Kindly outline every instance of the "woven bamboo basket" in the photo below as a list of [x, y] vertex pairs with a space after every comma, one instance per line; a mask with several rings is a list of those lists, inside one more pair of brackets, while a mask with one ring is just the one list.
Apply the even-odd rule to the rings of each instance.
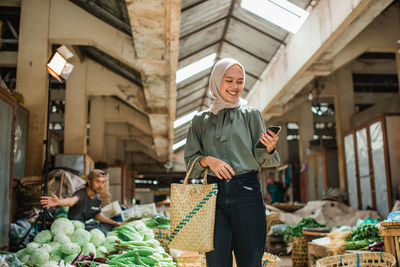
[[379, 228], [380, 234], [382, 237], [384, 241], [384, 248], [385, 252], [390, 253], [395, 256], [397, 262], [396, 266], [399, 267], [400, 265], [399, 260], [400, 262], [400, 240], [399, 242], [400, 236], [400, 224], [391, 222], [385, 224], [382, 222], [380, 227]]
[[308, 259], [307, 246], [307, 242], [305, 237], [295, 237], [294, 239], [294, 243], [292, 253], [292, 258], [293, 266], [296, 267], [304, 267], [308, 266]]
[[393, 255], [389, 253], [381, 252], [359, 252], [355, 253], [351, 253], [334, 256], [328, 257], [321, 259], [316, 262], [316, 267], [337, 267], [341, 266], [356, 267], [390, 267], [395, 266], [396, 261]]
[[[22, 205], [27, 208], [32, 207], [36, 207], [41, 208], [40, 201], [40, 197], [43, 193], [43, 180], [41, 176], [30, 176], [22, 178], [19, 182], [18, 188], [18, 192], [22, 201]], [[48, 180], [48, 190], [47, 188], [48, 194], [54, 193], [52, 194], [56, 194], [56, 189], [55, 178], [54, 177]]]
[[154, 228], [152, 229], [154, 233], [155, 239], [159, 241], [162, 247], [168, 252], [169, 250], [168, 246], [170, 241], [170, 230], [166, 229], [156, 228]]

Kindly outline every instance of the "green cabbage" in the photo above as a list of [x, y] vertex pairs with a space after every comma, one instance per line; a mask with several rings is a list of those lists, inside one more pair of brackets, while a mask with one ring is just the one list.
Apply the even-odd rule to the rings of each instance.
[[83, 229], [77, 229], [70, 237], [71, 241], [78, 244], [82, 247], [85, 244], [89, 242], [91, 238], [91, 234], [87, 231]]
[[61, 245], [61, 251], [63, 254], [70, 255], [76, 254], [80, 253], [81, 249], [79, 245], [76, 243], [66, 243]]
[[98, 247], [97, 248], [96, 253], [96, 257], [104, 257], [107, 252], [108, 252], [106, 248], [104, 246], [100, 246]]
[[35, 242], [31, 242], [27, 244], [26, 248], [28, 253], [31, 254], [32, 254], [34, 250], [40, 247], [40, 244], [39, 244]]
[[48, 262], [49, 260], [49, 253], [44, 249], [39, 248], [34, 250], [29, 260], [28, 264], [32, 266], [39, 265], [41, 265]]
[[70, 264], [72, 263], [75, 258], [76, 258], [79, 253], [79, 252], [76, 254], [72, 254], [67, 256], [64, 260], [65, 263]]
[[42, 244], [40, 248], [43, 249], [49, 253], [51, 253], [53, 249], [51, 245], [47, 244]]
[[68, 236], [72, 234], [74, 231], [74, 226], [71, 222], [71, 221], [65, 218], [60, 218], [56, 220], [55, 220], [51, 226], [51, 233], [54, 235], [62, 233]]
[[96, 254], [96, 249], [95, 245], [89, 242], [83, 245], [85, 246], [82, 247], [82, 251], [85, 255], [89, 255], [90, 252], [92, 252]]
[[56, 234], [54, 237], [54, 241], [61, 244], [70, 243], [71, 243], [71, 240], [67, 235], [63, 234]]
[[26, 248], [25, 248], [23, 249], [22, 249], [16, 252], [17, 259], [18, 258], [25, 256], [23, 255], [29, 254]]
[[31, 255], [29, 254], [27, 254], [22, 257], [18, 259], [23, 263], [26, 264], [30, 261]]
[[85, 229], [85, 224], [83, 222], [76, 220], [71, 220], [72, 225], [73, 223], [74, 229], [75, 231], [79, 229]]
[[121, 240], [116, 236], [112, 235], [108, 235], [106, 239], [103, 244], [103, 245], [107, 250], [108, 251], [110, 252], [115, 250], [115, 243], [117, 240]]
[[51, 242], [47, 244], [51, 246], [51, 252], [59, 250], [59, 249], [61, 245], [60, 243], [56, 242]]
[[49, 230], [45, 230], [40, 232], [35, 236], [34, 241], [35, 242], [40, 244], [44, 244], [50, 242], [52, 240], [52, 236], [50, 231]]
[[51, 261], [60, 262], [62, 258], [62, 253], [60, 253], [61, 255], [57, 254], [53, 253], [50, 254], [50, 259]]
[[104, 234], [101, 230], [97, 229], [92, 229], [90, 232], [91, 237], [90, 242], [92, 243], [97, 247], [101, 245], [102, 245], [105, 240], [106, 239]]
[[57, 262], [53, 261], [50, 261], [46, 263], [41, 266], [42, 267], [58, 267], [59, 266]]

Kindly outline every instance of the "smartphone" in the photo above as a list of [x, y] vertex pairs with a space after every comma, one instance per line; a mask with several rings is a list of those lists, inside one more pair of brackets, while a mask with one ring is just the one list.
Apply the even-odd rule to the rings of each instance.
[[[267, 130], [270, 130], [276, 134], [278, 133], [281, 128], [281, 126], [271, 126], [267, 128], [269, 129]], [[267, 132], [268, 134], [268, 131]]]
[[[281, 126], [272, 126], [268, 127], [268, 130], [270, 130], [276, 134], [278, 133], [281, 128]], [[265, 148], [264, 144], [263, 144], [260, 142], [258, 142], [256, 146], [256, 148]], [[268, 131], [267, 132], [268, 134]]]

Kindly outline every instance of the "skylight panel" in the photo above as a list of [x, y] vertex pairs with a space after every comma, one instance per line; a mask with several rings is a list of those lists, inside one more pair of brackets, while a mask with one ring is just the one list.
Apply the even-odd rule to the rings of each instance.
[[174, 128], [177, 128], [182, 125], [187, 123], [188, 122], [192, 120], [192, 118], [199, 112], [196, 110], [192, 112], [183, 116], [178, 119], [177, 118], [174, 122]]
[[187, 140], [186, 138], [182, 140], [174, 144], [173, 143], [172, 150], [174, 151], [186, 144], [186, 140]]
[[241, 7], [270, 22], [292, 33], [296, 33], [309, 15], [309, 12], [308, 12], [292, 3], [286, 0], [242, 0]]
[[176, 72], [176, 82], [177, 84], [188, 78], [209, 68], [212, 67], [215, 61], [217, 53], [213, 53], [191, 64], [180, 69]]

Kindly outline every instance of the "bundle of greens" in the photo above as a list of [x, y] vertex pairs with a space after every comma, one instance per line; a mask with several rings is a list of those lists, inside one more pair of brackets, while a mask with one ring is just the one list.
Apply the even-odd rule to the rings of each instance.
[[142, 220], [146, 225], [147, 227], [152, 228], [170, 229], [170, 220], [168, 217], [160, 216], [154, 216], [150, 218], [142, 219]]
[[350, 234], [345, 240], [345, 245], [346, 249], [351, 250], [356, 250], [368, 247], [371, 244], [377, 243], [382, 241], [382, 239], [379, 233], [379, 230], [377, 229], [375, 224], [367, 223], [366, 224], [362, 224], [352, 230]]
[[165, 252], [158, 241], [154, 239], [154, 232], [146, 226], [142, 221], [134, 221], [117, 227], [111, 232], [109, 233], [108, 237], [112, 236], [116, 237], [113, 243], [113, 247], [107, 257], [111, 260], [106, 262], [110, 267], [127, 266], [139, 266], [162, 267], [171, 267], [176, 266], [171, 256]]
[[284, 236], [284, 240], [287, 245], [292, 241], [294, 237], [299, 237], [303, 236], [303, 228], [326, 228], [326, 226], [319, 223], [314, 219], [312, 218], [303, 218], [297, 225], [293, 226], [288, 226], [285, 231]]

